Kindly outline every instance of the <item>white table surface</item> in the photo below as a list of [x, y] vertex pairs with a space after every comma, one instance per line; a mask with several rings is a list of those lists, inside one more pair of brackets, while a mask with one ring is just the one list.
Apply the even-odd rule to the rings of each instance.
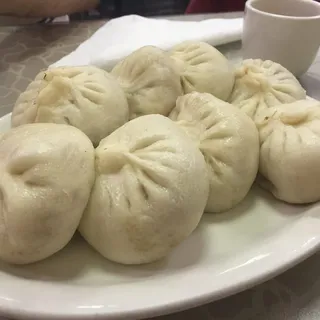
[[[320, 252], [304, 262], [272, 280], [236, 295], [211, 304], [167, 316], [155, 318], [157, 320], [294, 320], [320, 320]], [[0, 116], [10, 112], [15, 99], [19, 93], [42, 67], [74, 49], [78, 44], [91, 34], [100, 25], [83, 23], [67, 27], [63, 27], [56, 31], [55, 35], [46, 33], [42, 30], [31, 28], [0, 28], [0, 55], [3, 59], [0, 64], [0, 106]], [[320, 99], [320, 53], [307, 74], [300, 79], [310, 96]], [[220, 48], [231, 60], [235, 61], [241, 58], [241, 43], [233, 43]], [[28, 55], [21, 57], [18, 53], [20, 44], [25, 47], [29, 46]], [[202, 15], [190, 17], [176, 17], [175, 19], [188, 19], [197, 20], [213, 16]], [[48, 53], [55, 45], [59, 50], [54, 57]], [[57, 44], [57, 35], [60, 31], [60, 40]], [[6, 320], [0, 316], [0, 320]], [[38, 39], [40, 43], [36, 44]], [[15, 44], [20, 41], [19, 45]]]

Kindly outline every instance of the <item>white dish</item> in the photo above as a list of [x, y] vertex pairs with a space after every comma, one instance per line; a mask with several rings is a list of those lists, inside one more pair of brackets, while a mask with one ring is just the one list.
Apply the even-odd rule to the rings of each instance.
[[[276, 200], [255, 186], [243, 203], [228, 213], [220, 215], [205, 215], [199, 227], [190, 238], [177, 248], [167, 260], [155, 264], [133, 267], [117, 265], [106, 260], [96, 253], [77, 235], [65, 249], [51, 258], [36, 264], [22, 267], [0, 264], [0, 315], [22, 319], [81, 319], [130, 319], [145, 318], [189, 308], [222, 298], [248, 288], [273, 276], [291, 267], [316, 251], [320, 245], [320, 205], [304, 206], [289, 206]], [[10, 114], [0, 119], [0, 132], [10, 129]]]

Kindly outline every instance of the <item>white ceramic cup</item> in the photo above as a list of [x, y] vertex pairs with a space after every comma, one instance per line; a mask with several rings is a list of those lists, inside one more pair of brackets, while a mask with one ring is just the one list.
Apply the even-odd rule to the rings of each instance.
[[306, 72], [316, 57], [320, 44], [320, 3], [313, 0], [248, 0], [246, 4], [243, 35], [243, 55], [244, 59], [253, 58], [259, 58], [265, 60], [271, 60], [279, 63], [291, 71], [294, 75], [299, 76]]

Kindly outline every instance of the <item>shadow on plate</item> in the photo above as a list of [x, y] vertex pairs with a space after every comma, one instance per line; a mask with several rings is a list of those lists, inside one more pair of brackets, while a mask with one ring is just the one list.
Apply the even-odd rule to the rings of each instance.
[[[276, 200], [273, 196], [255, 184], [248, 196], [235, 208], [226, 213], [218, 214], [205, 214], [200, 224], [193, 234], [175, 249], [169, 257], [158, 262], [139, 266], [126, 266], [110, 262], [95, 251], [77, 233], [68, 246], [53, 256], [41, 262], [24, 266], [16, 266], [0, 264], [0, 273], [4, 272], [15, 277], [40, 281], [61, 282], [69, 283], [73, 285], [95, 285], [100, 286], [141, 281], [145, 281], [149, 278], [170, 273], [172, 275], [190, 270], [196, 265], [208, 259], [227, 259], [246, 245], [251, 246], [252, 241], [256, 244], [263, 243], [270, 232], [275, 233], [279, 231], [294, 219], [297, 219], [310, 209], [310, 206], [292, 206]], [[214, 251], [214, 257], [208, 256], [208, 248], [212, 243], [216, 244]]]
[[304, 214], [312, 208], [313, 204], [302, 205], [300, 204], [290, 204], [283, 201], [277, 199], [269, 192], [265, 190], [261, 187], [257, 185], [256, 186], [256, 192], [257, 196], [261, 198], [265, 201], [267, 205], [273, 208], [279, 214], [285, 216], [293, 217], [294, 216], [298, 217]]
[[222, 223], [227, 222], [231, 220], [238, 219], [250, 212], [253, 212], [254, 207], [259, 209], [262, 203], [263, 205], [274, 209], [277, 213], [281, 215], [298, 216], [309, 210], [313, 205], [294, 205], [288, 204], [277, 199], [269, 192], [260, 187], [256, 182], [252, 188], [250, 192], [243, 201], [239, 203], [236, 207], [226, 212], [220, 213], [206, 213], [204, 217], [204, 221], [211, 223]]
[[[4, 263], [0, 263], [0, 273], [4, 272], [15, 277], [38, 281], [61, 282], [72, 282], [72, 285], [78, 284], [97, 285], [112, 285], [114, 283], [135, 281], [148, 278], [160, 273], [173, 272], [192, 267], [197, 264], [201, 258], [204, 246], [203, 233], [198, 229], [178, 247], [174, 251], [169, 257], [160, 261], [154, 263], [137, 266], [127, 266], [115, 263], [103, 258], [100, 254], [90, 247], [80, 235], [76, 234], [69, 244], [62, 250], [51, 257], [40, 262], [23, 266], [9, 265]], [[101, 283], [101, 278], [105, 278], [106, 283]]]
[[250, 192], [245, 198], [245, 199], [232, 209], [226, 212], [218, 213], [205, 213], [204, 218], [206, 222], [213, 223], [221, 223], [238, 218], [247, 213], [255, 206], [257, 200], [255, 196], [252, 196], [252, 191], [250, 191]]

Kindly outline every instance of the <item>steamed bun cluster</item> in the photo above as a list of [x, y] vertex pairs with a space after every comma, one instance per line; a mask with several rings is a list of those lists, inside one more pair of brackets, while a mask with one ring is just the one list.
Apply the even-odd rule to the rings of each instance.
[[138, 264], [152, 262], [162, 258], [167, 255], [197, 227], [206, 206], [209, 190], [208, 174], [203, 156], [195, 143], [171, 120], [161, 115], [148, 115], [130, 121], [102, 140], [96, 150], [87, 136], [75, 127], [60, 124], [42, 123], [26, 124], [13, 129], [0, 137], [0, 259], [10, 263], [23, 264], [39, 261], [52, 255], [63, 248], [71, 239], [78, 227], [84, 238], [100, 253], [111, 260], [125, 264]]
[[[0, 150], [8, 154], [12, 151], [15, 156], [0, 159], [0, 167], [8, 181], [2, 195], [2, 245], [0, 244], [0, 257], [6, 261], [16, 263], [29, 263], [50, 256], [65, 246], [78, 226], [85, 239], [100, 253], [111, 260], [127, 264], [135, 264], [151, 262], [164, 257], [196, 228], [207, 205], [209, 194], [209, 170], [198, 142], [167, 117], [176, 106], [177, 98], [190, 91], [209, 92], [225, 100], [229, 97], [234, 83], [234, 70], [222, 54], [208, 44], [186, 42], [168, 52], [152, 46], [146, 46], [134, 52], [119, 62], [109, 73], [94, 66], [57, 67], [40, 72], [16, 102], [11, 119], [13, 129], [0, 140]], [[16, 158], [21, 168], [18, 174], [9, 169]], [[72, 152], [74, 159], [67, 153], [77, 148], [78, 152]], [[14, 147], [16, 139], [20, 141], [18, 147]], [[223, 78], [224, 85], [216, 85]], [[79, 146], [74, 146], [76, 136]], [[23, 227], [25, 232], [17, 234]], [[29, 213], [24, 218], [22, 212]], [[25, 235], [25, 240], [18, 240]], [[98, 147], [94, 152], [93, 145]]]
[[111, 71], [107, 72], [94, 66], [82, 66], [50, 68], [39, 73], [17, 100], [12, 113], [12, 128], [29, 123], [51, 123], [72, 125], [85, 133], [91, 140], [95, 146], [104, 138], [131, 119], [150, 114], [160, 114], [167, 117], [175, 106], [178, 97], [193, 91], [208, 92], [224, 100], [228, 99], [234, 84], [235, 76], [233, 68], [225, 57], [216, 49], [205, 43], [185, 42], [168, 52], [153, 46], [146, 46], [137, 50], [115, 65]]
[[236, 81], [229, 101], [243, 111], [253, 119], [259, 132], [260, 146], [259, 177], [258, 181], [261, 186], [273, 194], [277, 199], [294, 204], [305, 204], [320, 201], [320, 190], [319, 186], [320, 176], [317, 164], [320, 140], [319, 131], [320, 102], [315, 100], [307, 99], [306, 92], [295, 77], [286, 69], [280, 65], [271, 61], [263, 61], [259, 59], [244, 60], [236, 70]]
[[77, 229], [91, 246], [109, 260], [124, 264], [139, 264], [153, 262], [166, 256], [195, 230], [204, 212], [221, 213], [231, 209], [244, 199], [258, 175], [258, 182], [277, 198], [290, 203], [306, 203], [320, 200], [318, 160], [320, 153], [320, 102], [306, 100], [306, 93], [297, 80], [288, 70], [271, 61], [245, 60], [238, 66], [234, 66], [216, 49], [205, 43], [187, 41], [167, 51], [151, 46], [144, 47], [132, 53], [107, 72], [94, 66], [50, 68], [41, 72], [18, 99], [13, 110], [11, 131], [0, 135], [0, 259], [12, 263], [23, 264], [38, 261], [54, 254], [68, 243]]

